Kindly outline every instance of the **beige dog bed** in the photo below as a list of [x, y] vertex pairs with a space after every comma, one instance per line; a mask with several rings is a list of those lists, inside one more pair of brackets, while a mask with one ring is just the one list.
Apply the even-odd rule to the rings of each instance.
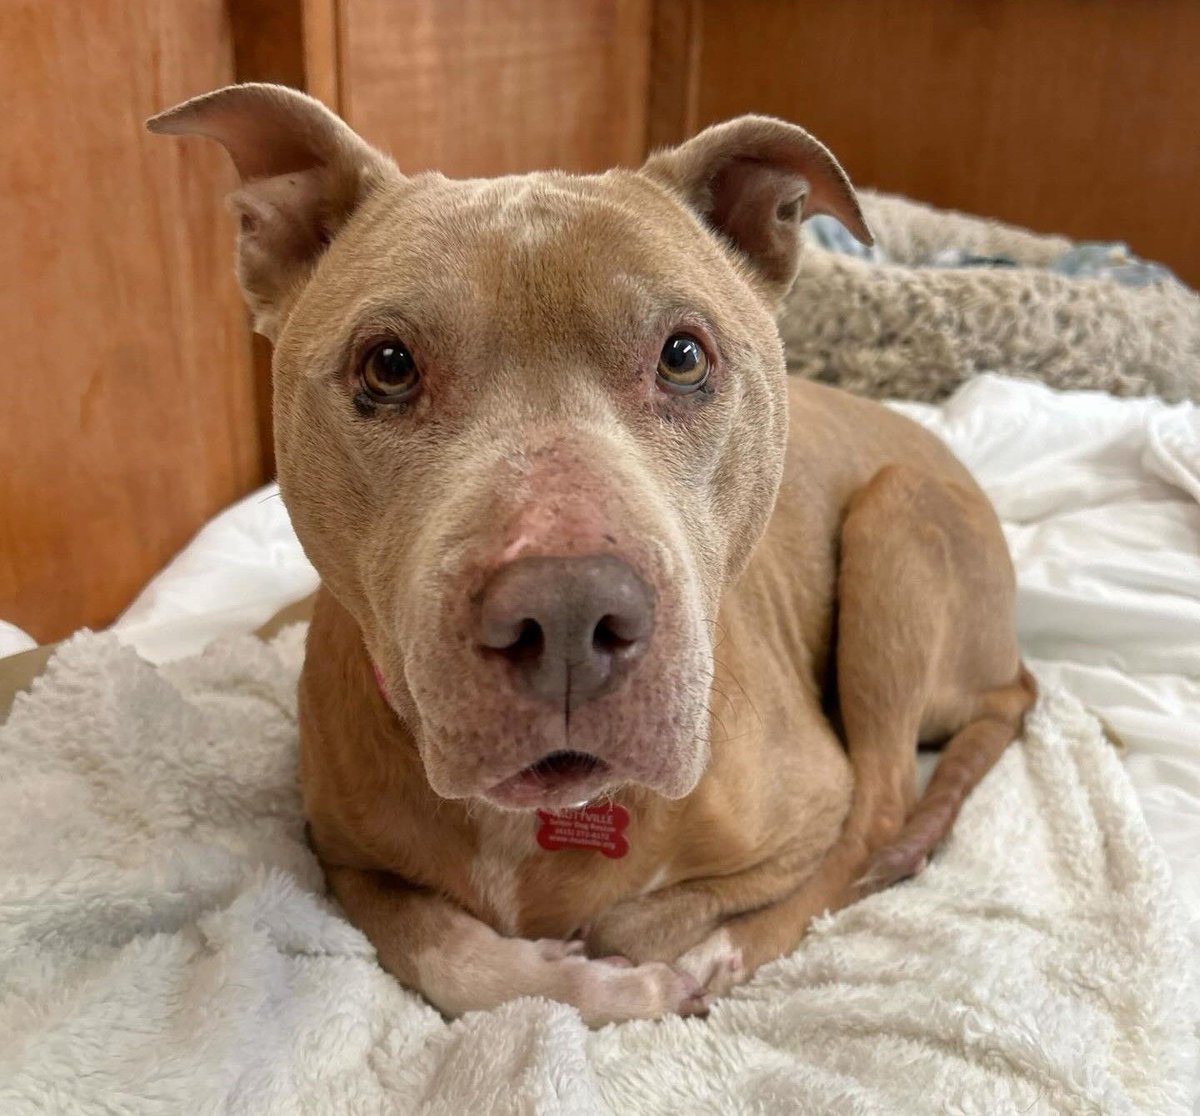
[[[924, 206], [902, 198], [862, 191], [863, 210], [878, 243], [876, 252], [852, 254], [809, 243], [798, 279], [779, 315], [791, 370], [872, 397], [938, 402], [975, 373], [992, 372], [1039, 380], [1059, 389], [1095, 388], [1121, 395], [1159, 395], [1169, 400], [1200, 397], [1200, 297], [1148, 265], [1122, 263], [1115, 245], [1113, 266], [1092, 268], [1098, 277], [1078, 277], [1050, 270], [1081, 247], [1062, 237], [1038, 235], [1012, 226]], [[1016, 266], [936, 266], [950, 253], [969, 258], [1004, 257]], [[1127, 275], [1143, 285], [1126, 285], [1112, 275]]]

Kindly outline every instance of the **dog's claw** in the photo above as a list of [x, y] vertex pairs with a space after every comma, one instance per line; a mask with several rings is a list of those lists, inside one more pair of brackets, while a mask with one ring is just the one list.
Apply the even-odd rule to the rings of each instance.
[[695, 1015], [707, 1012], [710, 999], [701, 983], [690, 973], [677, 966], [670, 966], [683, 980], [686, 997], [679, 1006], [678, 1011], [680, 1015]]
[[742, 950], [735, 946], [727, 930], [720, 929], [678, 959], [676, 967], [690, 974], [703, 989], [707, 1003], [711, 1004], [712, 1000], [728, 993], [732, 988], [746, 979], [747, 973]]

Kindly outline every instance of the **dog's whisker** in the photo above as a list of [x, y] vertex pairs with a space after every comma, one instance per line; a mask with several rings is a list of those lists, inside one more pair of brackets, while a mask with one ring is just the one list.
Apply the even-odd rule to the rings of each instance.
[[[760, 725], [764, 723], [755, 703], [736, 673], [714, 657], [714, 664], [720, 667], [721, 673], [733, 683]], [[718, 690], [715, 683], [711, 686], [732, 706], [732, 700], [728, 695]]]

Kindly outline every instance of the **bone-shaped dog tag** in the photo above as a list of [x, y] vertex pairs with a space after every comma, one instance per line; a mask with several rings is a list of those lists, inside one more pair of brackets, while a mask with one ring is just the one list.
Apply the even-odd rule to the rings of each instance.
[[628, 842], [624, 832], [631, 818], [625, 806], [613, 803], [580, 806], [556, 811], [537, 810], [540, 823], [536, 836], [539, 845], [545, 850], [554, 851], [564, 848], [579, 848], [595, 850], [610, 858], [621, 858], [628, 852]]

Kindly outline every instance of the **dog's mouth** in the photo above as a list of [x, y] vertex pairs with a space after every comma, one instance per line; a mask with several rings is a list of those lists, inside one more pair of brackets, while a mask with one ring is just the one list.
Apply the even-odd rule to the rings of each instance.
[[498, 805], [518, 809], [552, 809], [580, 805], [596, 795], [611, 777], [611, 767], [596, 756], [576, 751], [555, 751], [492, 787], [483, 796]]

